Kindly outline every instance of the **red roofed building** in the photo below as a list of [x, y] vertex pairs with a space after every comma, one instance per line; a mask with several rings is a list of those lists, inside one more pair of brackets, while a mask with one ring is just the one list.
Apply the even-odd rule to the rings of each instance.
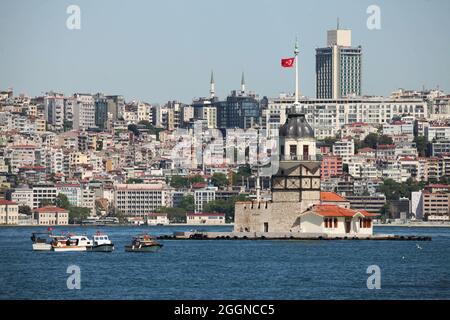
[[346, 208], [350, 208], [350, 202], [345, 198], [333, 192], [327, 192], [321, 191], [320, 194], [320, 203], [323, 204], [331, 204]]
[[18, 210], [18, 204], [15, 202], [7, 200], [0, 199], [0, 225], [11, 225], [18, 224], [19, 221], [18, 216], [19, 215]]
[[300, 216], [300, 225], [302, 232], [309, 233], [324, 233], [328, 236], [340, 236], [344, 235], [351, 236], [369, 236], [373, 234], [373, 226], [372, 219], [377, 216], [364, 210], [355, 210], [341, 207], [336, 205], [328, 204], [323, 204], [314, 206]]
[[34, 210], [34, 218], [37, 222], [38, 225], [68, 225], [69, 215], [69, 211], [65, 209], [53, 206], [48, 206], [46, 207], [38, 208]]

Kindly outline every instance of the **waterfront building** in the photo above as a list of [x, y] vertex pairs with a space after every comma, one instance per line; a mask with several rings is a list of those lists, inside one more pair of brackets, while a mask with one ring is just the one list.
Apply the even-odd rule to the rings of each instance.
[[189, 225], [217, 225], [224, 224], [225, 222], [225, 214], [223, 213], [187, 213], [186, 216], [186, 223]]
[[205, 188], [197, 189], [194, 192], [195, 206], [195, 213], [202, 212], [204, 207], [207, 203], [215, 200], [215, 198], [216, 192], [218, 188], [216, 187], [203, 187]]
[[140, 216], [142, 217], [157, 210], [162, 207], [172, 207], [172, 189], [168, 186], [162, 183], [157, 183], [153, 184], [117, 184], [114, 188], [114, 207], [126, 216]]
[[316, 96], [320, 99], [339, 99], [339, 98], [352, 95], [357, 96], [361, 96], [362, 50], [361, 46], [357, 47], [352, 47], [351, 40], [351, 30], [340, 29], [338, 25], [337, 30], [332, 30], [328, 31], [327, 40], [327, 48], [316, 48]]
[[146, 221], [147, 225], [153, 225], [151, 226], [158, 225], [168, 225], [169, 223], [168, 214], [166, 213], [151, 213], [147, 215], [146, 216]]
[[49, 225], [53, 226], [62, 225], [68, 225], [69, 219], [69, 214], [68, 210], [61, 208], [53, 206], [45, 206], [47, 207], [37, 208], [33, 210], [34, 215], [34, 219], [36, 220], [38, 225]]
[[19, 215], [18, 208], [19, 206], [17, 202], [0, 199], [0, 225], [17, 225], [19, 222]]

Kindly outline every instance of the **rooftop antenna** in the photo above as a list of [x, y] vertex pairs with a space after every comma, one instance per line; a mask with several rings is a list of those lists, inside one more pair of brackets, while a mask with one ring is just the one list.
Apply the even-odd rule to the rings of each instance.
[[337, 21], [337, 30], [341, 29], [340, 28], [340, 20], [338, 16]]

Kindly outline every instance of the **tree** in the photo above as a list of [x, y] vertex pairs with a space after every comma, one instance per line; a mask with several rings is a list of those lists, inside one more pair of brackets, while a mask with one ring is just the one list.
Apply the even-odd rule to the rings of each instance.
[[19, 213], [21, 214], [32, 215], [32, 210], [29, 206], [25, 205], [21, 205], [20, 207], [19, 205]]
[[392, 138], [386, 135], [382, 135], [378, 137], [378, 144], [383, 145], [389, 145], [393, 144], [393, 142]]
[[132, 124], [128, 125], [128, 131], [132, 131], [135, 136], [140, 136], [140, 131], [139, 131], [137, 126], [135, 124]]
[[69, 201], [66, 195], [59, 193], [57, 197], [55, 199], [54, 203], [57, 207], [62, 208], [68, 210], [69, 210], [71, 206]]
[[426, 182], [417, 182], [410, 178], [404, 183], [394, 181], [393, 179], [385, 179], [382, 185], [380, 185], [379, 190], [385, 195], [387, 200], [399, 200], [399, 198], [407, 198], [411, 199], [411, 193], [417, 191], [422, 190], [426, 186]]
[[52, 200], [48, 199], [43, 199], [40, 201], [40, 205], [41, 207], [52, 206], [54, 205], [54, 202]]
[[214, 186], [219, 187], [223, 187], [228, 185], [228, 179], [226, 175], [222, 173], [214, 173], [211, 179], [211, 182]]
[[139, 122], [140, 125], [144, 125], [150, 134], [156, 135], [157, 139], [158, 141], [159, 139], [159, 135], [161, 131], [165, 131], [164, 130], [163, 128], [157, 128], [153, 126], [150, 122], [146, 120], [143, 120]]
[[416, 136], [414, 139], [415, 144], [419, 154], [419, 156], [424, 157], [426, 156], [427, 148], [427, 142], [425, 137], [423, 136]]
[[376, 149], [378, 142], [378, 134], [374, 133], [369, 133], [363, 141], [363, 143], [362, 148], [367, 147], [369, 147], [373, 149]]
[[330, 148], [334, 145], [337, 140], [336, 137], [326, 137], [323, 141], [324, 145], [330, 147]]
[[239, 167], [237, 173], [233, 172], [232, 177], [233, 186], [238, 184], [241, 183], [243, 177], [245, 179], [251, 176], [252, 174], [252, 172], [250, 167], [247, 163], [247, 165], [241, 166]]
[[204, 206], [204, 212], [215, 213], [224, 213], [227, 222], [233, 221], [235, 213], [235, 203], [242, 201], [249, 201], [248, 195], [241, 194], [236, 196], [231, 197], [227, 200], [217, 200], [209, 202]]
[[177, 189], [181, 188], [185, 188], [189, 187], [189, 180], [185, 177], [177, 175], [175, 175], [171, 177], [170, 184], [173, 187]]
[[167, 213], [167, 214], [169, 221], [173, 222], [174, 223], [185, 223], [186, 221], [186, 211], [181, 208], [161, 207], [158, 211], [162, 213]]
[[132, 178], [128, 179], [126, 183], [129, 184], [142, 184], [144, 181], [142, 179], [136, 178]]
[[72, 206], [69, 210], [69, 219], [70, 223], [80, 223], [80, 222], [90, 216], [90, 209], [88, 208], [80, 207], [76, 207]]
[[199, 175], [195, 175], [195, 176], [189, 178], [189, 182], [192, 184], [197, 183], [204, 183], [205, 181], [205, 179]]
[[178, 208], [183, 209], [185, 213], [186, 212], [191, 212], [195, 211], [195, 199], [193, 195], [187, 195], [182, 197], [178, 206]]
[[109, 214], [110, 216], [118, 218], [120, 224], [122, 224], [126, 222], [126, 217], [123, 212], [115, 207], [112, 207], [110, 212]]

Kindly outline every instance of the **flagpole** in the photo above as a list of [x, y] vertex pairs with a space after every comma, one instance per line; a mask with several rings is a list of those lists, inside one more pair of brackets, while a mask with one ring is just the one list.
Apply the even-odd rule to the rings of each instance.
[[294, 105], [299, 105], [299, 98], [298, 81], [299, 83], [298, 74], [298, 55], [299, 51], [297, 38], [296, 37], [295, 49], [294, 47], [295, 61], [295, 101]]

